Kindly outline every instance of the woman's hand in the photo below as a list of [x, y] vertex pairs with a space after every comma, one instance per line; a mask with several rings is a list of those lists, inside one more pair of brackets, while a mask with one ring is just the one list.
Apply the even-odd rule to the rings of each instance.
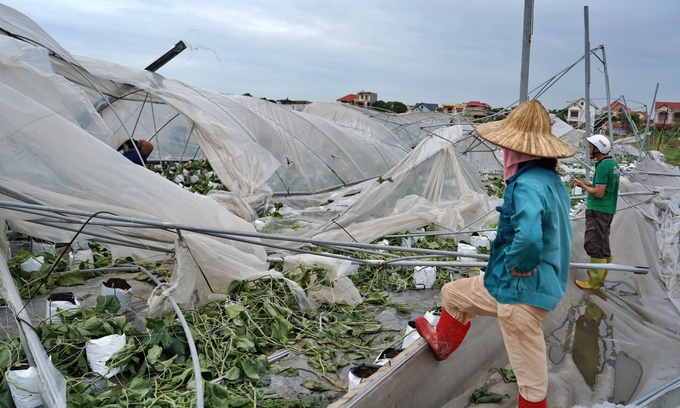
[[518, 272], [517, 268], [513, 268], [510, 272], [511, 275], [521, 277], [531, 276], [533, 273], [537, 272], [537, 269], [533, 269], [532, 271], [524, 272]]

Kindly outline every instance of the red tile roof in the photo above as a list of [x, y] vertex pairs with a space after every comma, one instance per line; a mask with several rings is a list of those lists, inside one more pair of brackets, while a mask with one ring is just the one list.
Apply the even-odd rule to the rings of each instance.
[[481, 107], [490, 108], [490, 105], [487, 104], [479, 101], [468, 101], [466, 105], [470, 107]]
[[347, 95], [342, 97], [336, 100], [337, 101], [354, 101], [359, 98], [358, 97], [357, 94], [349, 94]]
[[610, 106], [611, 110], [615, 110], [620, 109], [627, 110], [627, 109], [626, 105], [621, 102], [617, 100], [618, 101], [614, 101]]
[[655, 105], [655, 110], [658, 109], [663, 106], [667, 106], [668, 108], [676, 110], [676, 109], [680, 109], [680, 102], [656, 102]]

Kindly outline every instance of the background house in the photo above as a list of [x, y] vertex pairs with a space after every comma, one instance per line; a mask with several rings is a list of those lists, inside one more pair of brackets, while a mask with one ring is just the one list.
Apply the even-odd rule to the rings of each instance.
[[454, 114], [459, 113], [463, 113], [466, 118], [470, 120], [484, 117], [488, 116], [491, 108], [488, 104], [478, 101], [471, 101], [464, 103], [443, 103], [442, 105], [444, 113]]
[[370, 106], [374, 106], [378, 99], [377, 95], [376, 93], [364, 91], [363, 90], [355, 94], [349, 94], [338, 99], [336, 99], [336, 102], [346, 103], [348, 104], [365, 107]]
[[656, 102], [654, 112], [654, 124], [657, 129], [671, 129], [676, 126], [680, 126], [680, 102]]
[[489, 110], [492, 108], [488, 104], [478, 101], [470, 101], [465, 104], [466, 106], [464, 115], [469, 119], [474, 119], [481, 118], [485, 117], [489, 115]]
[[411, 110], [411, 111], [416, 112], [436, 112], [438, 108], [438, 104], [434, 103], [416, 103]]
[[443, 112], [451, 114], [462, 113], [465, 111], [466, 105], [465, 103], [442, 103]]
[[[612, 120], [612, 131], [613, 135], [608, 136], [620, 136], [628, 134], [628, 128], [624, 127], [621, 121]], [[605, 121], [602, 126], [601, 133], [608, 135], [609, 131], [609, 122]]]
[[[606, 118], [608, 110], [611, 110], [612, 126], [612, 132], [614, 136], [624, 135], [631, 133], [631, 125], [628, 114], [636, 127], [645, 126], [648, 117], [647, 112], [630, 110], [625, 104], [617, 100], [610, 104], [609, 107], [603, 107], [601, 113], [601, 117]], [[608, 121], [604, 120], [600, 131], [605, 134], [609, 134], [609, 128]]]
[[[568, 122], [574, 122], [580, 125], [581, 124], [585, 123], [585, 112], [586, 110], [584, 97], [570, 103], [567, 107], [567, 113], [566, 118]], [[596, 114], [598, 110], [597, 106], [591, 101], [589, 109], [590, 119], [590, 123], [593, 124], [594, 123]]]

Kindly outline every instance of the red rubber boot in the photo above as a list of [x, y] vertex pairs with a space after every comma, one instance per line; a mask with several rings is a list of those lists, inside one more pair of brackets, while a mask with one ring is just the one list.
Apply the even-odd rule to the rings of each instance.
[[518, 408], [548, 408], [547, 399], [547, 397], [542, 400], [543, 401], [537, 402], [530, 402], [524, 399], [520, 393], [519, 397], [519, 401]]
[[466, 335], [470, 326], [470, 321], [465, 326], [455, 319], [442, 307], [442, 313], [435, 328], [423, 317], [418, 317], [415, 322], [416, 328], [418, 332], [428, 343], [432, 349], [435, 358], [439, 361], [445, 360], [459, 347]]

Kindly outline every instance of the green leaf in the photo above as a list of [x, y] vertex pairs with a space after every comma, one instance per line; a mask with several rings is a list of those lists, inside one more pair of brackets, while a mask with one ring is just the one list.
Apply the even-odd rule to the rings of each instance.
[[57, 280], [57, 284], [60, 286], [76, 286], [85, 284], [85, 280], [82, 274], [76, 269], [58, 275]]
[[253, 349], [254, 349], [255, 345], [251, 339], [246, 335], [242, 335], [240, 336], [239, 336], [236, 344], [237, 348], [245, 351], [249, 351]]
[[96, 304], [95, 311], [98, 313], [117, 313], [120, 308], [120, 303], [118, 299], [115, 295], [99, 295], [96, 299]]
[[300, 384], [304, 387], [310, 390], [315, 391], [322, 392], [331, 390], [331, 388], [320, 382], [312, 380], [305, 380]]
[[272, 365], [268, 368], [272, 374], [274, 374], [286, 377], [295, 377], [299, 375], [299, 370], [296, 368], [292, 367], [288, 367], [277, 365]]
[[147, 318], [146, 327], [151, 330], [151, 336], [148, 342], [152, 345], [160, 344], [164, 347], [168, 347], [171, 345], [172, 339], [165, 324], [164, 320], [159, 319]]
[[229, 381], [236, 381], [240, 378], [241, 374], [241, 370], [237, 367], [233, 366], [224, 374], [224, 378]]
[[509, 394], [504, 394], [504, 395], [492, 392], [489, 391], [487, 382], [483, 386], [475, 390], [471, 396], [470, 401], [474, 403], [487, 403], [491, 402], [493, 403], [502, 401], [505, 398], [510, 398]]
[[240, 361], [241, 368], [242, 368], [245, 375], [251, 380], [256, 382], [260, 380], [260, 377], [254, 369], [250, 363], [244, 360]]
[[10, 391], [9, 386], [7, 381], [0, 381], [0, 407], [15, 407]]
[[225, 313], [231, 318], [235, 318], [239, 316], [241, 312], [245, 309], [245, 305], [241, 303], [237, 303], [232, 305], [228, 306], [224, 309]]
[[517, 382], [516, 377], [513, 370], [511, 369], [506, 369], [501, 367], [499, 368], [493, 368], [488, 371], [492, 371], [494, 370], [498, 371], [505, 383], [513, 382]]

